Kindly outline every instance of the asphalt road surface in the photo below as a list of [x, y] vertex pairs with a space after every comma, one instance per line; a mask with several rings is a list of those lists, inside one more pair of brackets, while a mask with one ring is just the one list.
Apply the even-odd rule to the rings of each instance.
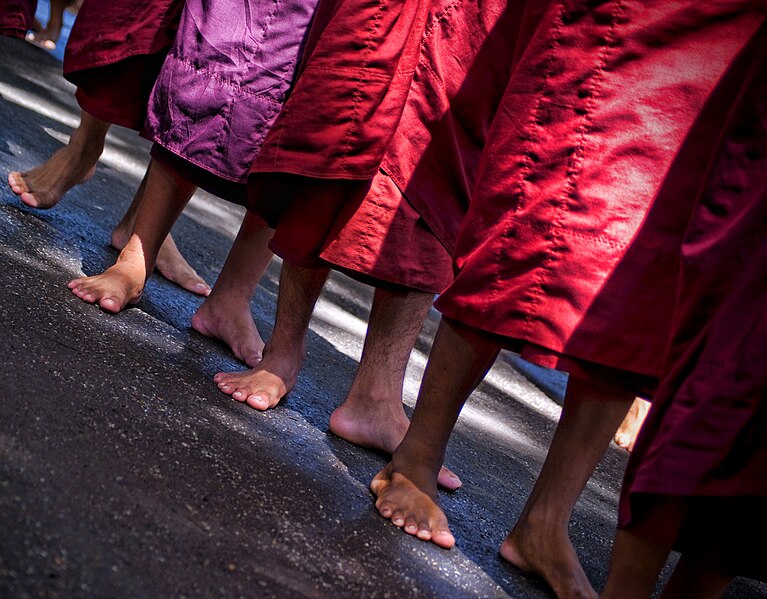
[[[546, 585], [502, 562], [496, 552], [519, 513], [541, 465], [560, 409], [541, 389], [561, 387], [561, 376], [542, 377], [539, 388], [513, 367], [514, 360], [501, 360], [470, 400], [456, 428], [446, 461], [465, 481], [462, 490], [440, 496], [457, 538], [457, 547], [449, 552], [403, 534], [376, 513], [367, 485], [386, 459], [327, 433], [328, 416], [342, 400], [356, 369], [372, 291], [342, 276], [333, 275], [311, 324], [307, 361], [294, 392], [277, 409], [261, 414], [222, 395], [211, 381], [216, 371], [245, 368], [223, 346], [192, 331], [188, 322], [202, 300], [155, 276], [149, 282], [141, 303], [115, 317], [80, 301], [65, 288], [71, 277], [100, 272], [116, 259], [108, 236], [139, 184], [147, 161], [148, 144], [133, 132], [114, 128], [94, 179], [72, 190], [55, 209], [40, 212], [23, 206], [4, 184], [8, 171], [36, 166], [63, 145], [79, 118], [72, 87], [61, 78], [61, 64], [43, 51], [20, 40], [0, 39], [0, 190], [0, 336], [4, 354], [0, 371], [0, 597], [489, 597], [550, 598]], [[612, 445], [575, 509], [571, 536], [591, 582], [599, 589], [604, 583], [614, 530], [618, 491], [626, 453]], [[204, 193], [198, 193], [173, 232], [183, 253], [209, 282], [214, 282], [237, 230], [242, 211]], [[251, 304], [261, 332], [270, 333], [279, 267], [275, 260]], [[407, 373], [406, 402], [412, 407], [437, 317], [431, 314]], [[767, 586], [739, 579], [727, 595], [732, 598], [767, 596]]]

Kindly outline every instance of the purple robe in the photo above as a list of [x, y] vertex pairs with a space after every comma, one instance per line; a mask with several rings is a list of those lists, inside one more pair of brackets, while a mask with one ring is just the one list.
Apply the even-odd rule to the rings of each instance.
[[236, 201], [244, 200], [247, 172], [261, 146], [263, 139], [280, 110], [292, 83], [308, 28], [316, 5], [316, 0], [232, 1], [187, 0], [175, 43], [167, 57], [149, 101], [146, 135], [156, 143], [153, 155], [208, 191]]

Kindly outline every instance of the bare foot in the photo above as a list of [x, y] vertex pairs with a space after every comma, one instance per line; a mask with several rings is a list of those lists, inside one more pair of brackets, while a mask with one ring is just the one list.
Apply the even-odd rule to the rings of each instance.
[[232, 306], [228, 305], [224, 296], [218, 295], [211, 295], [196, 312], [191, 321], [192, 328], [203, 335], [222, 341], [228, 346], [236, 357], [252, 368], [261, 361], [264, 348], [264, 343], [254, 323], [249, 304], [245, 303], [241, 306]]
[[635, 398], [626, 416], [619, 427], [615, 435], [614, 440], [617, 445], [631, 452], [633, 449], [637, 436], [646, 417], [651, 403], [641, 398]]
[[[436, 485], [428, 482], [431, 477], [427, 472], [423, 477], [409, 477], [395, 470], [391, 463], [374, 477], [370, 486], [372, 493], [377, 496], [376, 507], [381, 515], [389, 520], [396, 526], [424, 541], [430, 541], [448, 550], [454, 546], [455, 539], [448, 527], [447, 519], [438, 502]], [[424, 479], [418, 484], [415, 480]]]
[[547, 582], [559, 599], [596, 599], [597, 595], [587, 578], [580, 564], [575, 551], [565, 529], [548, 527], [543, 524], [538, 526], [531, 524], [531, 518], [523, 516], [500, 547], [501, 557], [523, 571], [538, 574]]
[[118, 313], [129, 304], [136, 304], [140, 299], [144, 287], [146, 276], [146, 271], [143, 260], [143, 256], [129, 252], [123, 251], [115, 264], [99, 275], [74, 279], [68, 285], [74, 294], [87, 303], [96, 303], [104, 310], [111, 313]]
[[97, 159], [100, 152], [93, 156], [76, 146], [70, 144], [54, 153], [45, 163], [23, 173], [19, 172], [11, 172], [8, 176], [8, 183], [15, 194], [20, 196], [21, 201], [34, 208], [47, 209], [54, 207], [61, 199], [65, 193], [75, 185], [85, 182], [93, 176]]
[[62, 23], [58, 22], [49, 22], [47, 26], [44, 29], [28, 33], [26, 37], [26, 40], [45, 49], [45, 50], [52, 51], [56, 49], [57, 43], [61, 33]]
[[[332, 433], [354, 444], [392, 455], [404, 437], [410, 423], [398, 398], [395, 402], [368, 401], [363, 397], [350, 397], [331, 414], [329, 428]], [[456, 490], [463, 485], [458, 476], [443, 466], [438, 476], [438, 484], [448, 490]]]
[[[169, 234], [161, 246], [158, 254], [155, 269], [168, 280], [197, 295], [208, 296], [211, 291], [210, 287], [196, 272], [181, 254], [172, 238]], [[132, 224], [124, 221], [119, 224], [113, 231], [111, 237], [111, 246], [121, 251], [126, 245], [131, 234]]]
[[303, 360], [303, 351], [294, 354], [270, 351], [270, 347], [267, 343], [263, 358], [256, 368], [245, 372], [221, 372], [215, 375], [214, 379], [220, 390], [238, 401], [247, 403], [250, 407], [263, 411], [276, 406], [295, 386]]

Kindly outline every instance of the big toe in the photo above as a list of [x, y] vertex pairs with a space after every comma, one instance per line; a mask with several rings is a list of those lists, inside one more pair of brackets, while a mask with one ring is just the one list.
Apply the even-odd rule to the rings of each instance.
[[249, 367], [253, 368], [261, 362], [262, 358], [262, 350], [257, 347], [252, 346], [246, 348], [243, 350], [234, 351], [236, 357], [244, 362]]
[[14, 193], [18, 195], [28, 190], [27, 186], [21, 173], [19, 172], [11, 172], [8, 176], [8, 183]]
[[116, 314], [122, 310], [126, 302], [114, 297], [103, 297], [99, 302], [99, 307], [105, 311]]
[[448, 528], [439, 528], [430, 531], [430, 540], [441, 548], [450, 549], [455, 545], [455, 538]]
[[443, 466], [438, 473], [438, 484], [443, 488], [450, 491], [454, 491], [461, 487], [462, 487], [462, 481], [457, 475], [447, 468]]
[[248, 396], [246, 402], [249, 406], [260, 411], [265, 411], [278, 403], [279, 399], [273, 399], [269, 393], [259, 392], [258, 393], [254, 393]]
[[173, 282], [175, 282], [184, 289], [200, 296], [207, 297], [211, 291], [211, 287], [200, 277], [195, 274], [188, 276], [179, 277]]

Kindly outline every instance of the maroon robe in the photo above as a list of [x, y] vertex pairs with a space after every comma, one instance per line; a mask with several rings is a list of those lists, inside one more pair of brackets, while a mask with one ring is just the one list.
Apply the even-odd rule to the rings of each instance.
[[0, 0], [0, 35], [17, 38], [24, 38], [27, 32], [31, 27], [33, 22], [37, 4], [37, 0]]
[[714, 157], [706, 171], [701, 172], [702, 189], [682, 246], [682, 266], [674, 320], [674, 335], [667, 361], [666, 373], [638, 438], [628, 466], [622, 492], [619, 525], [660, 535], [670, 527], [664, 522], [647, 522], [659, 498], [674, 496], [688, 499], [688, 512], [677, 544], [681, 551], [696, 551], [713, 546], [726, 554], [733, 572], [764, 578], [767, 574], [765, 556], [752, 548], [767, 534], [767, 295], [767, 89], [767, 29], [764, 25], [737, 65], [737, 79], [742, 83], [736, 100], [724, 114], [725, 135], [718, 141]]
[[[379, 10], [360, 6], [335, 15], [333, 23], [326, 23], [330, 2], [319, 5], [322, 17], [312, 31], [308, 52], [294, 95], [279, 118], [253, 168], [254, 209], [279, 226], [271, 247], [285, 259], [305, 265], [329, 265], [369, 282], [384, 285], [388, 283], [439, 293], [452, 279], [450, 252], [468, 203], [486, 133], [502, 91], [511, 59], [505, 41], [505, 29], [514, 16], [503, 12], [503, 2], [490, 5], [433, 0], [429, 3], [421, 42], [415, 55], [407, 41], [414, 38], [424, 19], [414, 18], [406, 35], [400, 29], [384, 40], [368, 40], [372, 60], [357, 67], [368, 78], [364, 94], [343, 106], [345, 95], [340, 86], [357, 85], [352, 62], [327, 67], [331, 57], [360, 41], [335, 34], [356, 30], [342, 25], [345, 18], [358, 23], [362, 15], [374, 22]], [[368, 190], [356, 188], [351, 196], [316, 195], [316, 180], [305, 180], [300, 192], [296, 180], [290, 183], [291, 192], [264, 184], [263, 172], [286, 172], [325, 178], [372, 179]], [[317, 94], [336, 100], [322, 103], [333, 111], [331, 126], [325, 127], [328, 116], [305, 103]], [[398, 85], [378, 88], [376, 81], [406, 76], [413, 77], [408, 91]], [[352, 83], [325, 78], [326, 69], [344, 69]], [[279, 198], [301, 195], [301, 201], [282, 215]], [[320, 61], [314, 60], [313, 47], [326, 47]], [[399, 8], [394, 1], [381, 9], [389, 13]], [[344, 134], [345, 151], [339, 149], [336, 136]], [[366, 115], [366, 123], [356, 123], [357, 115]], [[399, 40], [404, 48], [391, 49]]]
[[[493, 20], [478, 12], [484, 31], [475, 29], [476, 55], [462, 55], [461, 32], [445, 29], [445, 47], [420, 52], [438, 68], [416, 74], [411, 87], [444, 79], [452, 95], [423, 92], [404, 98], [396, 85], [386, 95], [357, 94], [350, 89], [359, 80], [386, 81], [411, 72], [412, 56], [375, 39], [375, 27], [340, 27], [311, 32], [316, 45], [327, 48], [318, 61], [306, 60], [295, 91], [254, 164], [251, 179], [258, 180], [265, 173], [293, 173], [321, 178], [370, 179], [377, 164], [395, 181], [429, 229], [449, 252], [458, 238], [455, 260], [458, 277], [436, 304], [448, 316], [507, 339], [507, 344], [541, 365], [558, 367], [584, 375], [613, 376], [639, 391], [652, 385], [661, 371], [661, 359], [668, 339], [681, 240], [693, 204], [697, 172], [705, 166], [722, 124], [716, 120], [735, 92], [719, 82], [766, 14], [764, 2], [730, 0], [709, 6], [690, 0], [648, 2], [519, 2], [508, 5], [500, 20], [502, 37], [493, 39]], [[342, 220], [325, 230], [334, 233], [320, 245], [321, 256], [345, 268], [365, 268], [342, 257], [359, 255], [360, 234], [348, 235], [331, 255], [328, 250], [350, 225]], [[348, 31], [373, 31], [364, 55], [344, 56], [343, 77], [324, 77], [335, 69], [329, 48], [341, 52], [363, 42]], [[351, 23], [375, 22], [381, 9], [346, 1]], [[416, 263], [421, 257], [404, 250], [379, 257], [396, 276], [398, 263]], [[472, 114], [472, 72], [487, 74], [488, 88], [480, 87], [478, 110]], [[432, 12], [426, 30], [436, 21], [450, 21], [454, 3]], [[392, 234], [373, 225], [363, 232], [378, 239]], [[451, 68], [465, 60], [472, 67], [457, 75]], [[470, 210], [458, 237], [458, 223], [467, 203]], [[466, 117], [460, 117], [461, 98], [467, 98]], [[451, 107], [446, 119], [439, 120], [441, 106]], [[398, 2], [384, 3], [384, 12], [397, 9]], [[400, 129], [389, 135], [396, 113]], [[478, 148], [485, 149], [477, 172]], [[403, 109], [392, 110], [395, 95]], [[384, 71], [370, 73], [369, 64]], [[311, 194], [311, 180], [302, 195]]]
[[704, 170], [722, 130], [722, 116], [739, 92], [726, 75], [741, 50], [764, 21], [767, 8], [763, 2], [734, 0], [707, 5], [691, 0], [654, 2], [530, 2], [515, 35], [516, 60], [489, 135], [467, 217], [462, 226], [456, 248], [456, 279], [435, 304], [444, 315], [506, 339], [509, 345], [541, 365], [576, 371], [593, 364], [649, 377], [659, 377], [670, 329], [681, 242]]
[[143, 127], [150, 92], [175, 37], [181, 12], [184, 4], [183, 0], [160, 0], [149, 2], [134, 0], [113, 1], [85, 0], [78, 13], [65, 50], [64, 65], [64, 76], [78, 87], [76, 97], [82, 109], [94, 116], [107, 122], [139, 130]]

